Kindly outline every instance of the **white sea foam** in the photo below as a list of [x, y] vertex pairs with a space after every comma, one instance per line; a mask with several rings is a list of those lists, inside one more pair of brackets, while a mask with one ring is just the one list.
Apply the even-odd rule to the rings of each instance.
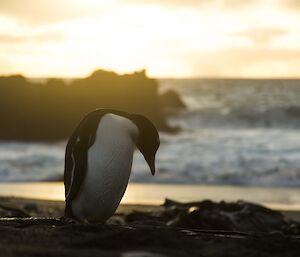
[[65, 142], [51, 143], [35, 143], [5, 142], [0, 142], [0, 182], [17, 181], [48, 181], [62, 179], [62, 174], [64, 163], [64, 149], [66, 144]]
[[[296, 80], [198, 80], [161, 80], [162, 90], [170, 88], [174, 89], [179, 93], [188, 106], [188, 110], [170, 118], [170, 122], [174, 125], [179, 125], [183, 128], [182, 132], [176, 135], [161, 134], [162, 143], [157, 155], [157, 174], [153, 178], [141, 154], [135, 153], [131, 181], [138, 182], [195, 184], [223, 184], [280, 186], [295, 187], [300, 185], [300, 81]], [[65, 142], [48, 144], [40, 143], [4, 143], [0, 144], [0, 181], [29, 181], [62, 179], [63, 174]]]

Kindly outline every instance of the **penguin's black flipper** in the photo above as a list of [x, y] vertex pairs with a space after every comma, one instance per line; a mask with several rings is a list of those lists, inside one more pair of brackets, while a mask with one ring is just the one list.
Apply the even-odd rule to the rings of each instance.
[[69, 204], [74, 198], [78, 192], [80, 188], [81, 184], [85, 177], [87, 165], [87, 156], [89, 147], [94, 143], [95, 138], [95, 132], [97, 129], [100, 117], [99, 113], [93, 112], [88, 115], [82, 120], [73, 133], [69, 139], [66, 149], [65, 156], [65, 165], [64, 178], [65, 190], [66, 208], [66, 212], [67, 216], [71, 216], [69, 208]]

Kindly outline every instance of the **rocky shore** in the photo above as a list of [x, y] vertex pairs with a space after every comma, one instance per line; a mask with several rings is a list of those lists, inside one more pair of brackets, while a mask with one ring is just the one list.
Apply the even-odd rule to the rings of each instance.
[[103, 256], [142, 257], [179, 256], [205, 256], [209, 257], [222, 256], [242, 257], [251, 256], [279, 256], [298, 257], [300, 250], [300, 223], [289, 219], [281, 213], [255, 204], [240, 201], [232, 203], [206, 201], [190, 203], [179, 203], [168, 199], [163, 206], [120, 206], [116, 214], [105, 224], [83, 224], [65, 220], [60, 218], [63, 214], [64, 202], [31, 200], [15, 198], [0, 198], [0, 242], [1, 256]]

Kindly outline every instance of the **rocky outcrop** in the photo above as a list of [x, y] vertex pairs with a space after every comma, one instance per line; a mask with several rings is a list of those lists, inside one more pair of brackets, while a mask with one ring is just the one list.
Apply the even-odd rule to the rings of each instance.
[[162, 226], [186, 228], [191, 229], [213, 230], [226, 231], [236, 231], [248, 233], [251, 232], [264, 232], [281, 231], [281, 233], [293, 234], [300, 235], [300, 223], [288, 221], [280, 212], [272, 210], [257, 204], [242, 201], [232, 202], [225, 202], [223, 201], [218, 203], [208, 200], [198, 202], [182, 203], [166, 199], [166, 200], [161, 210], [153, 212], [142, 212], [138, 211], [129, 213], [125, 217], [126, 224], [149, 224]]
[[43, 83], [32, 82], [22, 76], [0, 77], [0, 100], [1, 104], [0, 115], [0, 140], [40, 140], [47, 141], [63, 139], [67, 138], [85, 114], [98, 108], [111, 108], [144, 115], [150, 119], [160, 130], [169, 131], [173, 130], [167, 123], [165, 114], [163, 110], [170, 104], [169, 101], [161, 100], [158, 91], [158, 82], [147, 77], [145, 71], [136, 72], [132, 74], [119, 75], [113, 72], [101, 70], [97, 70], [86, 78], [74, 80], [68, 84], [63, 80], [57, 79], [50, 79]]
[[186, 108], [186, 106], [185, 104], [177, 93], [173, 90], [168, 90], [160, 95], [160, 102], [161, 106], [165, 111], [169, 113], [173, 113]]

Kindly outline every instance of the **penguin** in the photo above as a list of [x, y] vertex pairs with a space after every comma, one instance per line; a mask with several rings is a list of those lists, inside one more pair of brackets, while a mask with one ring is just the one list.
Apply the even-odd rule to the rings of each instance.
[[125, 192], [131, 172], [133, 157], [135, 146], [139, 149], [149, 166], [153, 176], [155, 173], [155, 156], [160, 144], [159, 135], [157, 130], [153, 124], [144, 116], [111, 109], [97, 109], [84, 117], [70, 137], [66, 146], [64, 179], [65, 191], [65, 218], [91, 223], [103, 223], [114, 214]]

